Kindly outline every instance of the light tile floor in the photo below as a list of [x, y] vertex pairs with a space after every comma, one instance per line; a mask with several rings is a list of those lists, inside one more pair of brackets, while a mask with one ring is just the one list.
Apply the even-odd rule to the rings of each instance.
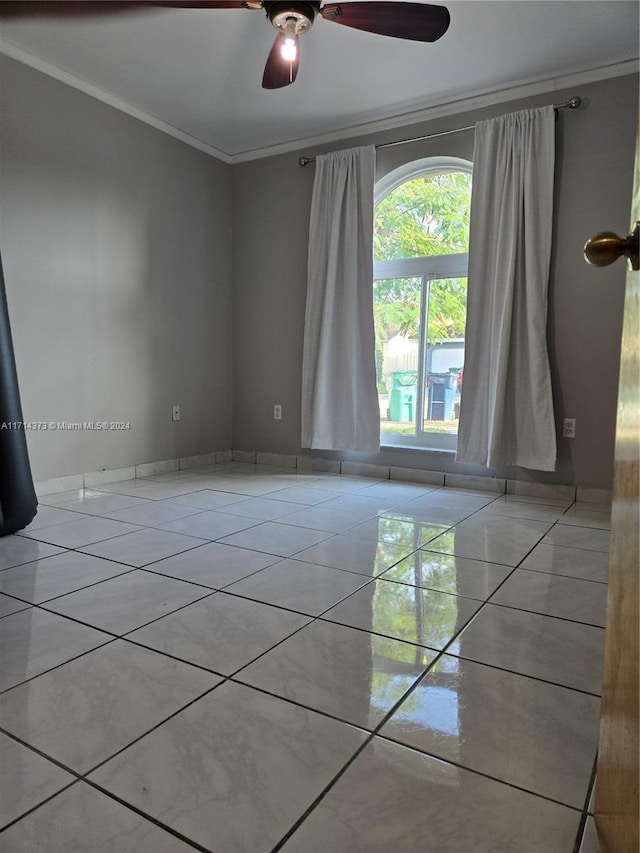
[[609, 513], [600, 506], [390, 482], [232, 463], [43, 497], [36, 520], [21, 534], [0, 539], [0, 762], [0, 847], [8, 853], [187, 853], [190, 849], [215, 853], [496, 853], [568, 853], [597, 850], [590, 800], [594, 782], [604, 630]]

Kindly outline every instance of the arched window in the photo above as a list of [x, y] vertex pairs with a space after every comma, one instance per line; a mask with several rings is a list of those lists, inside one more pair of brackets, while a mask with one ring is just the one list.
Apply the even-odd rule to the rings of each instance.
[[385, 445], [399, 444], [437, 449], [455, 449], [461, 385], [463, 380], [467, 271], [472, 163], [456, 158], [427, 158], [404, 165], [385, 176], [377, 183], [374, 235], [374, 314], [376, 334], [376, 362], [381, 421], [381, 442]]

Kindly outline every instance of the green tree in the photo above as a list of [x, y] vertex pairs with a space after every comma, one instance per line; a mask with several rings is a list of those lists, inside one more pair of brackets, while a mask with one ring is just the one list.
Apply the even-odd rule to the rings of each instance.
[[[376, 260], [381, 260], [463, 253], [468, 252], [469, 214], [471, 190], [471, 174], [451, 171], [424, 175], [405, 182], [388, 194], [376, 207], [374, 229], [374, 255]], [[374, 284], [374, 312], [378, 345], [398, 333], [414, 339], [419, 336], [421, 291], [419, 279], [378, 280]], [[466, 316], [466, 279], [440, 279], [430, 287], [427, 331], [429, 342], [434, 343], [463, 335]]]
[[464, 172], [430, 173], [407, 181], [389, 193], [376, 207], [374, 225], [374, 258], [379, 260], [461, 253], [468, 252], [468, 236], [471, 187], [471, 174]]

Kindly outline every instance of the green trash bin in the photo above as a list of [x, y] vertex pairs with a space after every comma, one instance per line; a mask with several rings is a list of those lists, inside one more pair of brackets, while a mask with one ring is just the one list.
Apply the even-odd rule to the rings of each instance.
[[417, 370], [391, 372], [392, 386], [389, 403], [389, 420], [396, 422], [413, 422], [416, 400], [418, 374]]

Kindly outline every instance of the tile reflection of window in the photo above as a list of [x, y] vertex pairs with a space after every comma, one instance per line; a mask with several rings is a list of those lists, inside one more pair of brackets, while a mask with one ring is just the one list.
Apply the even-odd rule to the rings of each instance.
[[[456, 658], [445, 656], [439, 660], [421, 683], [417, 686], [393, 717], [399, 726], [408, 726], [415, 730], [421, 730], [428, 734], [429, 753], [436, 755], [446, 755], [448, 760], [460, 761], [461, 757], [464, 729], [462, 717], [465, 709], [459, 703], [460, 680], [462, 676], [460, 669], [460, 661]], [[389, 729], [388, 734], [393, 738], [393, 731]]]
[[375, 632], [395, 636], [407, 642], [435, 648], [441, 648], [448, 643], [455, 632], [458, 618], [458, 597], [429, 589], [407, 584], [385, 581], [383, 576], [381, 581], [374, 584], [376, 588], [373, 597], [373, 628]]

